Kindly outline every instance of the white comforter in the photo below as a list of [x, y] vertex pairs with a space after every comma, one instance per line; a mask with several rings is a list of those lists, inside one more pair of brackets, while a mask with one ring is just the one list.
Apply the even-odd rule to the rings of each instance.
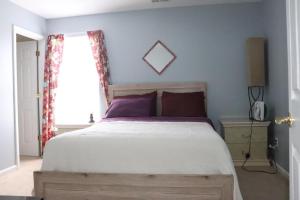
[[149, 122], [127, 121], [116, 121], [112, 122], [104, 122], [98, 123], [88, 128], [63, 134], [53, 138], [46, 144], [42, 167], [43, 171], [87, 172], [110, 173], [135, 173], [158, 174], [234, 174], [234, 191], [235, 200], [242, 200], [235, 171], [230, 154], [226, 145], [223, 140], [213, 129], [209, 124], [198, 122]]

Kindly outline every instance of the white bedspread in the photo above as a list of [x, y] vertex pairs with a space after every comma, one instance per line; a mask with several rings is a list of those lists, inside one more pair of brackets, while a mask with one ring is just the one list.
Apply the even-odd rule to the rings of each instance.
[[88, 128], [63, 134], [52, 138], [46, 145], [43, 159], [42, 170], [47, 171], [82, 172], [115, 173], [135, 173], [158, 174], [234, 174], [234, 191], [235, 200], [242, 200], [236, 174], [230, 154], [226, 145], [223, 140], [213, 129], [209, 124], [198, 122], [149, 122], [127, 121], [114, 121], [112, 122], [104, 122], [98, 123]]

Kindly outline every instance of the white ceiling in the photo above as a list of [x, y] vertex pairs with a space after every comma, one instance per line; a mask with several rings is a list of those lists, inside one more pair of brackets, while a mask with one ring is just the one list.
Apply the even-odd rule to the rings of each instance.
[[262, 0], [169, 0], [166, 2], [152, 3], [152, 0], [9, 0], [14, 3], [32, 12], [45, 18], [55, 18], [75, 16], [103, 13], [124, 11], [137, 10], [172, 7], [194, 6], [208, 4], [236, 3], [253, 2], [258, 2]]

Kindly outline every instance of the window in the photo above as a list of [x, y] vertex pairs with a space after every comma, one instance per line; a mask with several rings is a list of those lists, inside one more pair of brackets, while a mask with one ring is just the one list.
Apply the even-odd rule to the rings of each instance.
[[95, 62], [93, 57], [89, 40], [87, 35], [78, 36], [65, 37], [63, 59], [58, 78], [58, 85], [56, 98], [55, 117], [56, 124], [62, 125], [67, 124], [85, 124], [89, 122], [89, 116], [92, 112], [96, 121], [100, 118], [100, 89], [99, 76], [96, 69]]

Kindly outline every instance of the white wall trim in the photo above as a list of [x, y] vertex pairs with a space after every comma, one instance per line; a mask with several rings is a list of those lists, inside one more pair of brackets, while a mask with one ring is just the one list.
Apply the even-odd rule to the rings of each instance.
[[17, 165], [14, 165], [12, 166], [2, 170], [0, 170], [0, 175], [2, 175], [11, 171], [17, 169]]
[[17, 43], [16, 38], [18, 33], [19, 34], [32, 39], [39, 41], [45, 38], [41, 35], [30, 31], [15, 25], [12, 25], [12, 40], [13, 46], [12, 44], [13, 62], [13, 93], [14, 113], [14, 127], [15, 135], [14, 133], [15, 141], [15, 163], [16, 167], [20, 167], [20, 159], [19, 144], [19, 140], [18, 111], [18, 102], [17, 73]]
[[42, 40], [44, 37], [42, 35], [32, 32], [28, 30], [15, 25], [13, 25], [13, 29], [15, 34], [19, 34], [26, 37], [36, 40]]
[[283, 168], [280, 164], [276, 163], [278, 171], [278, 172], [286, 178], [289, 179], [289, 172]]

